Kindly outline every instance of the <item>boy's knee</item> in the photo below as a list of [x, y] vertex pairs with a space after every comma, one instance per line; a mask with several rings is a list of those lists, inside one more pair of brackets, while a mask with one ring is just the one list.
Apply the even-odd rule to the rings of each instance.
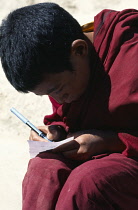
[[49, 152], [45, 152], [38, 155], [38, 156], [30, 160], [28, 167], [27, 174], [34, 176], [38, 174], [38, 176], [45, 176], [46, 173], [46, 176], [53, 176], [55, 173], [55, 176], [62, 171], [68, 171], [70, 172], [71, 170], [66, 163], [61, 155], [55, 154]]

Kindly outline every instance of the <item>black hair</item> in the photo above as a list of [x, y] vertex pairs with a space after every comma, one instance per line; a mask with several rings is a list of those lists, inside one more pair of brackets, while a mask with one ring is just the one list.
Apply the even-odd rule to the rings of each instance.
[[24, 92], [26, 93], [34, 89], [42, 80], [43, 75], [46, 73], [56, 73], [61, 72], [65, 70], [72, 70], [69, 58], [70, 56], [71, 43], [77, 39], [85, 39], [81, 28], [78, 22], [66, 11], [58, 5], [54, 3], [41, 3], [33, 5], [20, 8], [10, 13], [7, 17], [2, 23], [0, 29], [0, 54], [2, 66], [7, 78], [17, 91]]

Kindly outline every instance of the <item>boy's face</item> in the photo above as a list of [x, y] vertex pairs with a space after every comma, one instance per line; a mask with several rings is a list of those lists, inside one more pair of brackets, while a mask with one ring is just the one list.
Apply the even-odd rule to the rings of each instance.
[[33, 92], [38, 95], [48, 95], [55, 99], [59, 104], [67, 103], [71, 103], [73, 101], [77, 100], [83, 93], [87, 87], [87, 80], [86, 80], [80, 76], [81, 77], [77, 77], [77, 75], [75, 71], [71, 72], [66, 70], [66, 71], [59, 73], [51, 74], [47, 74], [44, 79], [43, 82], [38, 85]]
[[78, 42], [77, 42], [74, 48], [73, 48], [70, 61], [73, 69], [73, 71], [70, 71], [66, 70], [63, 72], [51, 74], [47, 73], [44, 77], [43, 80], [32, 92], [38, 95], [48, 95], [55, 99], [59, 104], [68, 103], [72, 103], [70, 102], [75, 101], [80, 98], [80, 97], [84, 92], [88, 86], [90, 70], [88, 57], [85, 48], [85, 42], [84, 45], [84, 51], [82, 45], [80, 42], [82, 48], [80, 53], [77, 51], [78, 47]]

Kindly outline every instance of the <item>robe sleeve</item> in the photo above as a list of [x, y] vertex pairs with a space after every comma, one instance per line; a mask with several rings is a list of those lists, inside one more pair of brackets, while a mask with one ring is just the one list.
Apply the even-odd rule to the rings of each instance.
[[138, 157], [138, 135], [137, 137], [138, 133], [138, 131], [136, 135], [134, 135], [127, 133], [118, 133], [118, 135], [120, 139], [126, 146], [126, 149], [121, 153], [128, 157]]
[[[114, 127], [120, 128], [118, 135], [120, 139], [126, 146], [126, 148], [123, 152], [123, 154], [129, 157], [138, 157], [138, 11], [133, 9], [127, 9], [120, 12], [109, 10], [105, 10], [101, 12], [98, 16], [98, 22], [97, 33], [96, 41], [97, 45], [96, 46], [102, 61], [104, 64], [105, 69], [108, 74], [110, 78], [111, 84], [111, 92], [109, 102], [109, 109], [114, 121]], [[102, 40], [99, 44], [99, 39]]]

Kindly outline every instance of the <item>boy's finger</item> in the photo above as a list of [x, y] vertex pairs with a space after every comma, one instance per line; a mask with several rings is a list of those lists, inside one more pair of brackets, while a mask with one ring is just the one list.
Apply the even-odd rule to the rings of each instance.
[[47, 141], [47, 140], [41, 137], [35, 132], [32, 130], [30, 135], [29, 140], [38, 141], [48, 142]]
[[71, 141], [66, 143], [65, 143], [52, 150], [52, 152], [56, 152], [55, 153], [59, 152], [63, 152], [72, 150], [77, 149], [78, 150], [80, 146], [78, 142], [74, 140]]

